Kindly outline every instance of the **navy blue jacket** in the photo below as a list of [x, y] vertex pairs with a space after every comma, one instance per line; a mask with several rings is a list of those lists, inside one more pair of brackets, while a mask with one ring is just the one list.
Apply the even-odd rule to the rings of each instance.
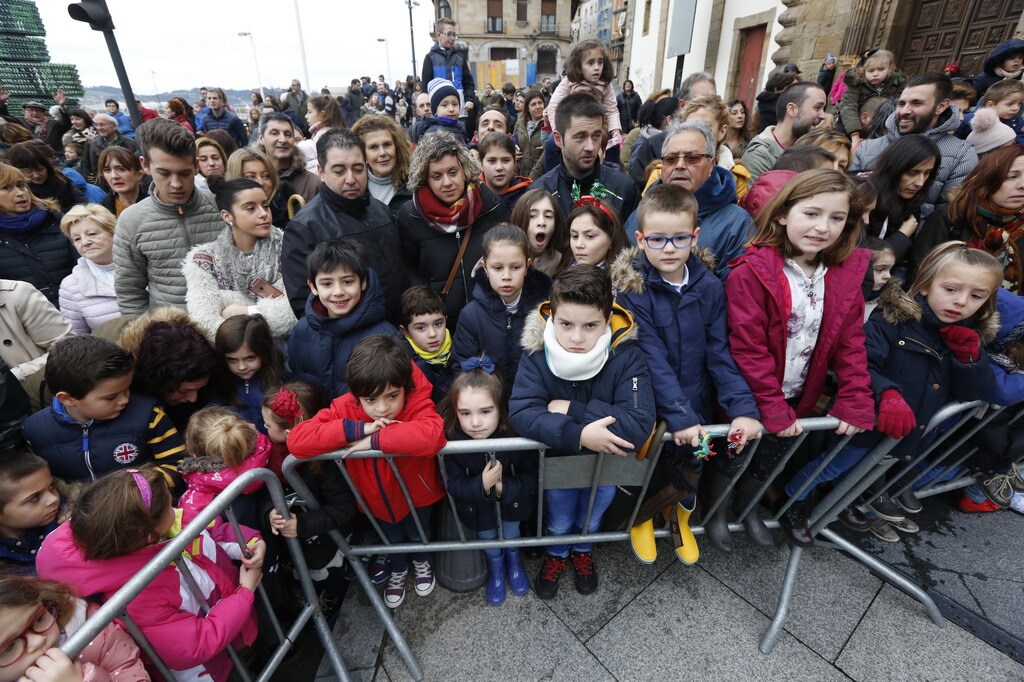
[[368, 282], [361, 299], [351, 313], [343, 317], [331, 319], [316, 295], [311, 293], [307, 301], [305, 315], [294, 328], [288, 343], [288, 357], [294, 380], [303, 380], [322, 387], [332, 400], [348, 392], [346, 372], [348, 359], [356, 344], [364, 338], [375, 335], [389, 335], [401, 341], [402, 337], [394, 326], [386, 320], [383, 290], [373, 269], [369, 269]]
[[260, 433], [267, 435], [266, 428], [262, 413], [262, 404], [265, 391], [256, 377], [246, 381], [232, 375], [234, 389], [237, 402], [233, 407], [242, 419], [254, 425]]
[[533, 182], [530, 189], [542, 189], [548, 191], [555, 197], [556, 207], [561, 213], [563, 220], [566, 220], [573, 209], [575, 203], [572, 197], [572, 187], [575, 181], [580, 185], [581, 195], [590, 193], [595, 178], [616, 196], [601, 200], [613, 206], [623, 222], [638, 206], [640, 197], [636, 186], [628, 175], [599, 164], [595, 173], [590, 177], [578, 180], [569, 175], [563, 164], [559, 165]]
[[437, 406], [447, 396], [456, 374], [456, 368], [452, 365], [451, 355], [449, 361], [444, 365], [429, 363], [417, 354], [411, 346], [409, 348], [410, 356], [432, 385], [431, 399]]
[[[939, 327], [925, 320], [920, 305], [899, 287], [887, 287], [883, 292], [878, 306], [865, 325], [866, 347], [873, 394], [877, 403], [885, 390], [896, 389], [916, 415], [917, 427], [894, 447], [893, 455], [915, 456], [923, 446], [922, 435], [929, 421], [941, 407], [952, 401], [970, 401], [983, 399], [993, 390], [995, 382], [987, 353], [982, 349], [978, 360], [969, 364], [961, 363], [946, 346], [939, 335]], [[992, 318], [979, 328], [966, 321], [964, 326], [970, 326], [979, 332], [982, 347], [992, 339], [998, 329], [998, 318]], [[866, 432], [855, 437], [854, 443], [858, 445], [873, 445], [881, 439], [881, 433]]]
[[36, 576], [35, 558], [46, 536], [58, 527], [58, 521], [55, 520], [44, 526], [25, 530], [19, 538], [0, 536], [0, 569], [5, 574], [14, 575]]
[[662, 278], [643, 253], [630, 249], [623, 252], [612, 265], [611, 272], [618, 293], [617, 302], [632, 312], [640, 326], [639, 342], [650, 369], [659, 418], [666, 420], [671, 431], [686, 429], [698, 424], [713, 423], [716, 400], [729, 420], [739, 417], [759, 418], [756, 402], [747, 383], [738, 370], [729, 348], [724, 286], [692, 250], [686, 264], [689, 278], [687, 286], [678, 292]]
[[[531, 518], [536, 508], [538, 485], [539, 453], [535, 450], [498, 452], [493, 453], [502, 465], [502, 496], [497, 498], [494, 489], [485, 495], [482, 482], [482, 474], [491, 453], [485, 452], [444, 456], [444, 466], [447, 479], [446, 487], [455, 502], [459, 517], [463, 524], [475, 531], [496, 529], [498, 524], [494, 503], [496, 499], [500, 504], [502, 521], [525, 521]], [[457, 427], [451, 441], [464, 441], [470, 438]], [[483, 450], [486, 446], [486, 440], [477, 441]]]
[[454, 119], [432, 115], [421, 118], [416, 121], [413, 126], [410, 133], [410, 138], [414, 144], [418, 144], [420, 140], [428, 134], [438, 131], [449, 132], [464, 145], [469, 146], [469, 139], [464, 126], [458, 119]]
[[33, 451], [48, 462], [53, 476], [68, 481], [92, 482], [106, 474], [119, 469], [136, 468], [148, 463], [157, 463], [169, 478], [176, 477], [176, 466], [185, 454], [183, 438], [155, 398], [133, 392], [128, 404], [118, 417], [110, 420], [92, 420], [85, 424], [76, 422], [65, 413], [60, 402], [54, 398], [52, 405], [37, 412], [26, 419], [23, 428], [25, 437]]
[[[524, 351], [509, 403], [510, 422], [518, 434], [544, 443], [553, 449], [553, 456], [582, 454], [580, 439], [584, 426], [612, 415], [617, 420], [608, 428], [611, 432], [633, 444], [636, 449], [641, 448], [650, 436], [655, 420], [655, 399], [644, 354], [636, 340], [637, 328], [629, 312], [617, 305], [613, 309], [611, 350], [603, 367], [596, 376], [584, 381], [571, 381], [557, 377], [548, 366], [543, 337], [544, 327], [550, 316], [548, 305], [543, 303], [537, 315], [529, 316], [523, 336]], [[570, 400], [568, 414], [548, 412], [548, 403], [554, 399]]]
[[60, 230], [60, 214], [48, 213], [44, 222], [39, 228], [29, 231], [0, 230], [0, 278], [28, 282], [36, 288], [57, 308], [60, 284], [71, 272], [79, 257], [71, 242]]
[[993, 84], [1004, 78], [995, 73], [995, 69], [1004, 61], [1017, 53], [1024, 53], [1024, 40], [1017, 38], [1013, 38], [996, 46], [989, 54], [985, 60], [982, 72], [975, 76], [973, 86], [978, 95], [978, 101], [983, 104], [983, 97], [986, 90]]
[[222, 129], [227, 131], [240, 148], [248, 146], [248, 134], [242, 121], [237, 115], [225, 107], [220, 117], [216, 117], [211, 109], [204, 115], [201, 122], [197, 121], [197, 133], [205, 133], [213, 130]]
[[995, 385], [993, 389], [985, 398], [988, 402], [1003, 406], [1012, 406], [1024, 400], [1024, 373], [1003, 355], [996, 355], [1003, 353], [1008, 345], [1019, 342], [1024, 336], [1024, 297], [1019, 296], [1006, 289], [999, 288], [996, 293], [1000, 325], [998, 333], [987, 349], [991, 361]]
[[465, 359], [487, 353], [495, 363], [502, 379], [505, 395], [509, 394], [515, 379], [522, 353], [520, 342], [527, 316], [535, 314], [540, 303], [548, 299], [552, 280], [545, 274], [533, 268], [527, 270], [518, 309], [511, 315], [500, 297], [491, 287], [485, 272], [481, 268], [474, 277], [475, 283], [473, 298], [466, 306], [460, 315], [453, 342], [453, 364], [457, 367]]

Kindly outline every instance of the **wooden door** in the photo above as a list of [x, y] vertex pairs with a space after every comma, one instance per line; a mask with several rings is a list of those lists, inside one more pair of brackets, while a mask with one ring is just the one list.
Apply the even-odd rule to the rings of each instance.
[[959, 61], [961, 74], [968, 76], [981, 72], [986, 57], [993, 47], [1011, 38], [1024, 10], [1024, 0], [924, 0], [915, 4], [899, 63], [904, 73], [909, 76], [927, 72], [941, 72], [949, 62]]
[[753, 111], [754, 100], [759, 90], [762, 62], [762, 58], [767, 31], [767, 25], [763, 24], [750, 28], [741, 30], [738, 48], [740, 56], [738, 75], [736, 81], [736, 91], [735, 98], [745, 102], [749, 110]]

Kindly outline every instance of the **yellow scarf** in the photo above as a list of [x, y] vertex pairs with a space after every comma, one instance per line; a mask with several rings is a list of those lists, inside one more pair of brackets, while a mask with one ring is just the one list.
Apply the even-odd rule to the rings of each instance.
[[450, 331], [446, 329], [445, 338], [439, 349], [432, 354], [418, 347], [408, 335], [407, 340], [418, 356], [429, 364], [442, 365], [447, 366], [449, 360], [452, 347], [452, 341]]

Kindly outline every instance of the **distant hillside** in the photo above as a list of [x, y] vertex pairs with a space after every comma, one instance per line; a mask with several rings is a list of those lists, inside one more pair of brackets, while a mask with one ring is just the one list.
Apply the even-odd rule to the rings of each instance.
[[[123, 94], [119, 87], [113, 86], [84, 87], [84, 94], [80, 101], [83, 105], [102, 110], [104, 100], [113, 98], [123, 103], [124, 99]], [[185, 98], [189, 102], [194, 102], [200, 98], [199, 87], [188, 90], [180, 90], [168, 92], [162, 92], [155, 95], [136, 90], [135, 95], [142, 103], [164, 102], [171, 97], [178, 96]], [[234, 107], [242, 105], [246, 106], [250, 103], [251, 90], [226, 90], [230, 104]], [[275, 86], [264, 89], [267, 94], [275, 93], [279, 95], [288, 88]]]

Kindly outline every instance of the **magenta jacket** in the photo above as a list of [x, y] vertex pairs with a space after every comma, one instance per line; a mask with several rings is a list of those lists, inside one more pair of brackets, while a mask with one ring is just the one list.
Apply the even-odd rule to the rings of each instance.
[[[238, 570], [233, 561], [240, 559], [242, 548], [234, 539], [228, 524], [221, 524], [199, 536], [189, 547], [188, 563], [212, 610], [204, 617], [199, 605], [187, 590], [175, 565], [169, 565], [127, 606], [127, 611], [162, 659], [179, 677], [223, 681], [229, 677], [231, 662], [225, 651], [230, 644], [238, 648], [254, 642], [257, 630], [252, 591], [238, 585]], [[74, 541], [69, 523], [64, 523], [46, 538], [38, 554], [36, 563], [38, 576], [67, 583], [82, 598], [96, 594], [103, 600], [108, 599], [164, 547], [162, 542], [144, 548], [134, 553], [108, 560], [87, 561]], [[259, 537], [255, 531], [242, 527], [247, 542]]]
[[[178, 470], [187, 485], [187, 489], [180, 498], [178, 505], [182, 510], [182, 525], [186, 525], [211, 503], [216, 496], [241, 475], [250, 470], [267, 466], [272, 444], [266, 435], [258, 434], [253, 453], [243, 461], [237, 470], [229, 469], [223, 461], [212, 457], [186, 458], [179, 463]], [[264, 484], [260, 481], [256, 481], [244, 490], [242, 494], [250, 494], [255, 492]]]
[[766, 432], [776, 433], [790, 426], [795, 419], [808, 416], [823, 392], [828, 371], [834, 371], [838, 379], [838, 392], [828, 414], [865, 430], [874, 428], [875, 415], [863, 328], [864, 301], [861, 286], [870, 258], [868, 249], [858, 249], [842, 263], [829, 269], [825, 277], [825, 305], [820, 333], [811, 360], [804, 391], [794, 409], [784, 400], [782, 389], [785, 368], [786, 328], [791, 306], [789, 287], [783, 272], [783, 257], [770, 247], [751, 247], [741, 256], [730, 262], [731, 271], [726, 283], [728, 322], [732, 355], [754, 394]]

